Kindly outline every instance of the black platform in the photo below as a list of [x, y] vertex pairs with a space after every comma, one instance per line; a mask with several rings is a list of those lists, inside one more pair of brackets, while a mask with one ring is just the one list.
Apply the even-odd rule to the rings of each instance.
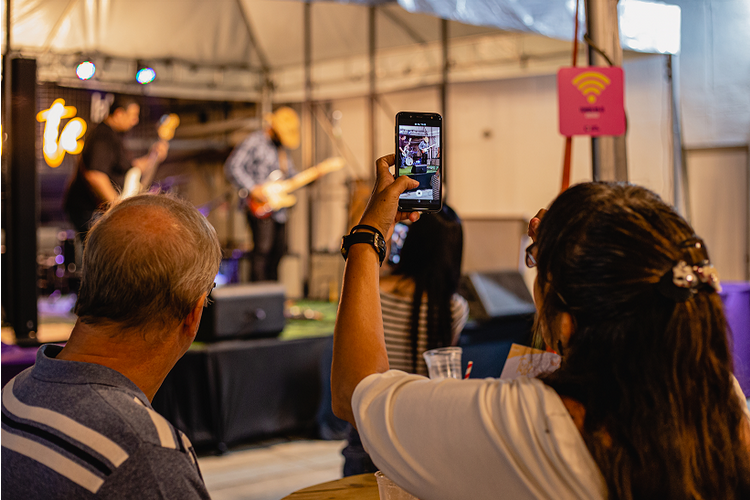
[[192, 347], [179, 361], [167, 377], [152, 403], [155, 409], [186, 434], [197, 448], [213, 448], [223, 451], [231, 444], [275, 434], [312, 430], [315, 425], [315, 416], [321, 396], [320, 361], [323, 350], [330, 347], [331, 337], [317, 337], [285, 341], [274, 339], [228, 341]]

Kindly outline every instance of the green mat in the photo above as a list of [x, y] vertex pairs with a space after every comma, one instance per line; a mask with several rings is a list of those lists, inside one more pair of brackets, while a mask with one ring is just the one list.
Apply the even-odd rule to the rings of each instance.
[[307, 300], [299, 300], [294, 303], [302, 309], [311, 309], [317, 312], [322, 313], [323, 317], [319, 320], [297, 320], [291, 319], [287, 320], [286, 326], [278, 338], [284, 340], [289, 340], [301, 338], [316, 337], [332, 335], [334, 328], [338, 303]]
[[[305, 338], [329, 336], [333, 334], [338, 303], [308, 300], [299, 300], [292, 303], [303, 310], [310, 309], [322, 314], [322, 318], [318, 320], [294, 319], [287, 319], [286, 325], [284, 329], [278, 337], [279, 340], [291, 340]], [[194, 342], [189, 349], [194, 350], [200, 350], [204, 349], [206, 344], [202, 342]]]

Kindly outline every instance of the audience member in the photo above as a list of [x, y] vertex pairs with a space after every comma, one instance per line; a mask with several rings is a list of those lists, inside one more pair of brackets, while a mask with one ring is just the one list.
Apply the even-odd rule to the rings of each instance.
[[460, 217], [445, 204], [439, 213], [423, 215], [417, 222], [411, 224], [393, 272], [380, 280], [380, 294], [386, 345], [390, 368], [426, 375], [427, 371], [422, 355], [427, 349], [456, 345], [468, 317], [468, 305], [465, 299], [457, 294], [461, 272], [463, 241], [463, 232]]
[[[740, 387], [734, 378], [717, 278], [702, 241], [678, 214], [647, 190], [633, 185], [590, 183], [574, 186], [557, 197], [542, 220], [532, 219], [530, 234], [535, 240], [528, 261], [539, 265], [535, 289], [539, 334], [564, 357], [559, 370], [540, 379], [432, 380], [388, 368], [379, 300], [377, 252], [367, 243], [350, 246], [335, 332], [332, 383], [334, 412], [356, 425], [373, 460], [388, 477], [419, 498], [439, 499], [504, 497], [516, 499], [750, 498], [750, 417]], [[394, 221], [417, 215], [397, 213], [397, 196], [417, 183], [405, 177], [394, 180], [387, 170], [393, 156], [379, 159], [377, 184], [361, 222], [388, 234]]]
[[193, 449], [187, 437], [154, 411], [149, 403], [169, 372], [193, 341], [222, 256], [215, 230], [196, 209], [186, 202], [163, 195], [139, 195], [115, 204], [91, 227], [84, 252], [82, 281], [76, 309], [78, 320], [65, 347], [46, 345], [39, 349], [36, 364], [10, 381], [2, 391], [2, 497], [47, 500], [58, 498], [208, 498]]
[[[390, 367], [411, 373], [428, 374], [422, 354], [428, 349], [456, 345], [468, 317], [469, 308], [465, 299], [457, 294], [460, 279], [463, 243], [463, 232], [460, 217], [445, 204], [439, 213], [424, 215], [410, 226], [393, 273], [380, 279], [380, 296], [385, 343]], [[348, 444], [341, 453], [345, 456], [344, 477], [378, 470], [363, 447], [356, 429], [352, 429], [348, 437]]]

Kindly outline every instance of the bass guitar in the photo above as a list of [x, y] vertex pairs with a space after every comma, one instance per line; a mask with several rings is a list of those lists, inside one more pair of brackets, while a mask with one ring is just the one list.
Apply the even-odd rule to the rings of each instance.
[[[141, 179], [141, 170], [136, 167], [132, 167], [126, 174], [123, 185], [123, 189], [120, 198], [124, 199], [138, 194], [143, 188], [149, 186], [142, 186]], [[176, 128], [180, 125], [180, 120], [177, 114], [172, 113], [163, 115], [158, 122], [157, 133], [159, 139], [167, 142], [173, 139]], [[146, 183], [150, 184], [150, 180]]]

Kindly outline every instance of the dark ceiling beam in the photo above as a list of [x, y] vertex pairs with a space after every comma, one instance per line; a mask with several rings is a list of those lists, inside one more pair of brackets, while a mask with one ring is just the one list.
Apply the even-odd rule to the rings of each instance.
[[378, 9], [379, 12], [383, 14], [386, 18], [407, 34], [412, 40], [421, 45], [427, 44], [427, 41], [418, 34], [409, 24], [387, 8], [383, 7]]
[[76, 4], [78, 0], [70, 0], [65, 8], [59, 17], [51, 30], [48, 35], [43, 46], [43, 52], [48, 52], [51, 46], [52, 42], [57, 34], [61, 25], [65, 18], [67, 18]]
[[270, 66], [267, 57], [258, 40], [251, 25], [250, 18], [244, 7], [242, 0], [235, 0], [239, 9], [246, 28], [250, 43], [254, 50], [260, 62], [263, 72], [267, 74], [270, 73]]

